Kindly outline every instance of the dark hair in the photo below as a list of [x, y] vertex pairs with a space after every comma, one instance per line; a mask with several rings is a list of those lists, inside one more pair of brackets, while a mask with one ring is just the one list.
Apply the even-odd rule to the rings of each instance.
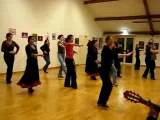
[[11, 33], [7, 33], [6, 36], [7, 39], [9, 37], [13, 34]]
[[28, 38], [28, 42], [29, 44], [30, 40], [32, 40], [33, 36], [29, 36]]
[[152, 45], [152, 42], [148, 42], [148, 45]]
[[114, 42], [115, 47], [118, 47], [119, 46], [119, 42], [117, 41]]
[[65, 38], [66, 43], [70, 41], [69, 40], [74, 36], [70, 34], [71, 35], [68, 35], [66, 39]]
[[58, 36], [58, 39], [60, 39], [63, 35], [62, 34]]
[[112, 36], [108, 35], [105, 40], [106, 44], [110, 39], [111, 37]]
[[136, 44], [136, 48], [137, 48], [139, 44]]
[[44, 42], [44, 45], [46, 45], [47, 41], [49, 41], [47, 38]]

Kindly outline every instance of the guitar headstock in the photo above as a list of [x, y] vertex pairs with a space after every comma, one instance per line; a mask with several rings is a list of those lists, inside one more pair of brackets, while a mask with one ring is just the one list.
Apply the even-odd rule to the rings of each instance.
[[125, 98], [130, 101], [136, 103], [138, 103], [142, 101], [143, 100], [141, 96], [140, 95], [135, 93], [135, 92], [130, 91], [126, 91], [123, 93], [124, 97]]

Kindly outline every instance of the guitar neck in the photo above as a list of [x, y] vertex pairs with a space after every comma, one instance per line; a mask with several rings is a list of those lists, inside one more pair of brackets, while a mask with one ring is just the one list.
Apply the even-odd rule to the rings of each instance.
[[160, 111], [160, 106], [156, 104], [155, 104], [150, 101], [144, 99], [143, 98], [140, 102], [145, 105], [149, 107], [153, 107], [154, 109], [158, 110], [159, 113]]

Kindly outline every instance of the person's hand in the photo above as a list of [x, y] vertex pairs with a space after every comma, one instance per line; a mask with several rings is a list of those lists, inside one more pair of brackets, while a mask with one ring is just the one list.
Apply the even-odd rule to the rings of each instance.
[[100, 64], [100, 61], [96, 60], [95, 62], [98, 64]]
[[73, 53], [78, 55], [78, 54], [75, 50]]
[[16, 52], [14, 51], [10, 51], [10, 54], [16, 54]]
[[48, 52], [44, 51], [45, 54], [48, 54], [46, 53]]

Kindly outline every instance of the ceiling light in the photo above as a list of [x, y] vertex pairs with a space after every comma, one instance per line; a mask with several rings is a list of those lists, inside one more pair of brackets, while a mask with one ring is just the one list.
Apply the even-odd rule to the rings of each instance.
[[129, 35], [128, 30], [126, 29], [122, 29], [122, 35]]

